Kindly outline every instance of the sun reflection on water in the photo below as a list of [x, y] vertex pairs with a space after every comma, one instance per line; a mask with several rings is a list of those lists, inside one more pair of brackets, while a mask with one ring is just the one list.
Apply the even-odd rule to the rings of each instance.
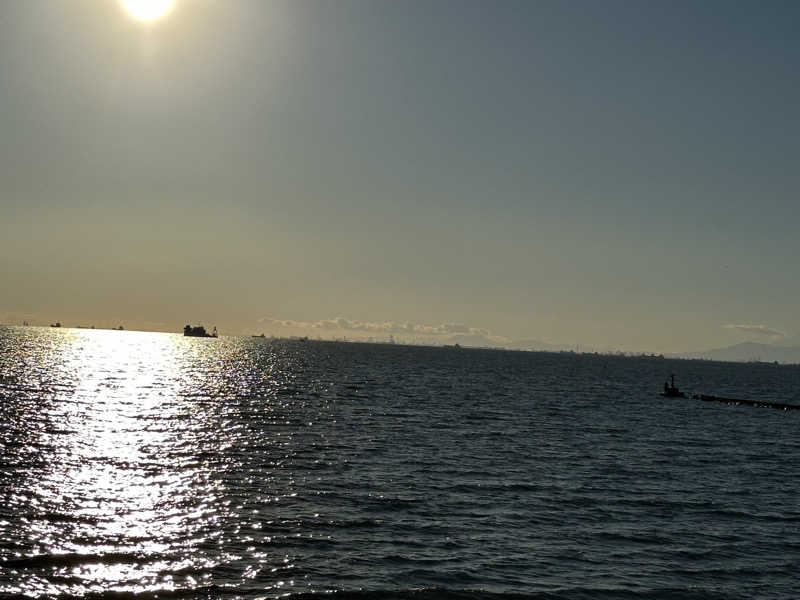
[[0, 335], [0, 522], [0, 593], [35, 596], [81, 597], [90, 594], [200, 595], [281, 593], [305, 588], [308, 574], [299, 575], [299, 547], [334, 548], [317, 503], [335, 501], [323, 494], [299, 493], [310, 484], [318, 485], [321, 469], [339, 469], [338, 450], [326, 451], [326, 436], [315, 429], [329, 411], [322, 379], [303, 385], [299, 376], [307, 366], [306, 347], [291, 343], [264, 344], [242, 339], [203, 340], [167, 334], [114, 331], [33, 328]]
[[[197, 458], [199, 452], [212, 450], [216, 436], [210, 435], [214, 424], [185, 399], [186, 352], [176, 336], [135, 332], [69, 331], [60, 352], [61, 369], [72, 377], [73, 388], [49, 406], [46, 417], [49, 423], [40, 442], [55, 451], [57, 459], [50, 459], [50, 467], [31, 484], [30, 501], [51, 513], [44, 519], [32, 519], [30, 535], [37, 555], [48, 555], [59, 571], [82, 584], [70, 593], [110, 590], [127, 591], [169, 590], [194, 584], [204, 578], [202, 554], [187, 560], [187, 546], [204, 544], [204, 534], [219, 516], [215, 503], [215, 489], [219, 487]], [[183, 581], [175, 581], [175, 570], [188, 572]]]

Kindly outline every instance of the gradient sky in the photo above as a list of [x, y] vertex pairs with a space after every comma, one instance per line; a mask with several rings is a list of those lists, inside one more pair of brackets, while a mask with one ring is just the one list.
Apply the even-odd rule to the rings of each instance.
[[134, 20], [116, 0], [0, 0], [0, 321], [110, 325], [178, 331], [186, 322], [216, 324], [223, 333], [290, 332], [355, 337], [403, 330], [447, 341], [454, 335], [675, 352], [751, 340], [767, 341], [797, 334], [798, 184], [800, 180], [800, 4], [796, 2], [482, 1], [177, 0], [169, 16], [149, 23]]

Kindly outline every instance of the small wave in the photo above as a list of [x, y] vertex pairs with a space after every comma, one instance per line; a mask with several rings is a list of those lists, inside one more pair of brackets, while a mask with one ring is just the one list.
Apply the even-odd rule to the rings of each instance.
[[363, 590], [355, 591], [315, 592], [296, 594], [289, 596], [293, 600], [317, 600], [321, 598], [329, 598], [333, 600], [674, 600], [678, 597], [682, 600], [744, 600], [744, 596], [735, 596], [709, 591], [693, 589], [663, 589], [633, 590], [618, 588], [563, 588], [558, 590], [529, 593], [511, 593], [491, 592], [478, 589], [458, 590], [438, 588], [370, 591]]
[[61, 568], [100, 563], [109, 564], [132, 564], [148, 562], [164, 558], [161, 557], [137, 553], [109, 552], [111, 553], [97, 554], [65, 553], [59, 554], [43, 554], [9, 559], [2, 563], [4, 567], [20, 569]]
[[757, 520], [779, 522], [791, 522], [800, 521], [800, 513], [794, 512], [790, 512], [786, 514], [782, 514], [773, 512], [759, 512], [740, 509], [718, 509], [714, 511], [709, 511], [709, 516], [714, 517], [720, 516], [747, 521]]
[[157, 600], [190, 598], [194, 600], [209, 600], [228, 597], [240, 597], [239, 591], [235, 588], [212, 585], [198, 588], [172, 589], [145, 591], [125, 591], [113, 590], [83, 593], [79, 594], [62, 593], [56, 596], [48, 596], [58, 600]]

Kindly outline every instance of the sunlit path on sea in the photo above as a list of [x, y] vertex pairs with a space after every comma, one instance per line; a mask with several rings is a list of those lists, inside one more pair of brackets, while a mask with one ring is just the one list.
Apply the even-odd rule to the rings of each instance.
[[[33, 408], [25, 417], [35, 424], [35, 432], [15, 475], [28, 479], [9, 500], [7, 510], [21, 510], [29, 514], [26, 544], [39, 562], [46, 559], [71, 582], [66, 588], [72, 594], [110, 589], [136, 591], [171, 589], [183, 583], [163, 574], [186, 568], [201, 578], [203, 568], [214, 564], [196, 549], [209, 542], [225, 507], [218, 504], [220, 478], [202, 457], [211, 457], [224, 452], [225, 416], [201, 399], [204, 390], [192, 386], [193, 362], [203, 359], [185, 351], [180, 338], [148, 333], [73, 330], [53, 339], [44, 364], [20, 382]], [[34, 589], [52, 594], [63, 591], [62, 586], [35, 578], [20, 585], [20, 591]]]
[[731, 599], [764, 596], [788, 600], [795, 591], [794, 552], [800, 545], [794, 481], [800, 476], [800, 446], [796, 438], [798, 413], [657, 397], [665, 372], [679, 370], [684, 387], [706, 385], [725, 394], [797, 402], [800, 368], [648, 359], [243, 338], [203, 339], [156, 333], [0, 327], [0, 594], [44, 598], [253, 598], [341, 590], [372, 600], [391, 590], [395, 597], [470, 599], [520, 594], [533, 598], [618, 597]]
[[[220, 545], [235, 553], [246, 536], [234, 540], [225, 537], [224, 520], [234, 518], [236, 509], [225, 495], [226, 473], [240, 466], [238, 453], [230, 452], [244, 426], [235, 417], [238, 372], [229, 360], [237, 349], [218, 345], [212, 347], [171, 335], [131, 332], [67, 330], [44, 333], [33, 355], [24, 348], [12, 349], [18, 368], [7, 379], [15, 402], [4, 408], [13, 428], [4, 432], [13, 468], [4, 470], [3, 477], [9, 484], [4, 510], [17, 524], [2, 540], [14, 553], [8, 565], [18, 577], [10, 589], [17, 592], [78, 595], [105, 590], [137, 592], [186, 588], [208, 584], [212, 568], [232, 557]], [[258, 557], [249, 566], [254, 573], [258, 568]], [[48, 578], [35, 573], [45, 566]]]

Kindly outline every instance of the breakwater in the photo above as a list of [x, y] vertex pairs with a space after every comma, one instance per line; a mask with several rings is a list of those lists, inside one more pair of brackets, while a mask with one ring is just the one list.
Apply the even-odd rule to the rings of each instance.
[[779, 403], [756, 400], [737, 399], [722, 397], [711, 395], [695, 394], [691, 398], [708, 402], [719, 402], [727, 404], [752, 406], [753, 407], [771, 408], [781, 410], [800, 410], [800, 405], [796, 405], [783, 403]]

